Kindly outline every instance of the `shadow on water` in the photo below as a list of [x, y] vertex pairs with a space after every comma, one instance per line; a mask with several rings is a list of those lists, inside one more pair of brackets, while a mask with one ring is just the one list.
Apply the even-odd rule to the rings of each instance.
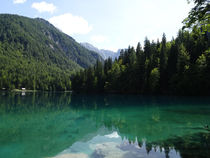
[[[158, 157], [156, 158], [179, 157], [185, 158], [192, 157], [208, 157], [210, 149], [209, 148], [210, 136], [208, 130], [203, 127], [210, 124], [210, 99], [206, 97], [193, 98], [189, 97], [177, 97], [126, 95], [90, 95], [66, 93], [49, 93], [45, 92], [29, 93], [0, 93], [0, 157], [14, 158], [39, 157], [59, 157], [60, 153], [71, 154], [71, 157], [81, 156], [96, 157], [109, 157], [113, 154], [117, 154], [120, 157]], [[106, 136], [116, 131], [120, 137], [107, 139]]]

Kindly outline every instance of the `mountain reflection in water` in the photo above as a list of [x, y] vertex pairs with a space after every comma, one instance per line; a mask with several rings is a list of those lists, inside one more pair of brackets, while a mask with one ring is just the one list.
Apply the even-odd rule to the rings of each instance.
[[183, 97], [161, 96], [118, 95], [86, 95], [66, 93], [48, 93], [44, 92], [34, 93], [26, 93], [23, 95], [20, 93], [9, 93], [5, 92], [0, 94], [0, 157], [5, 158], [33, 158], [60, 157], [58, 158], [94, 157], [98, 158], [105, 157], [123, 157], [127, 158], [131, 157], [172, 158], [209, 158], [210, 153], [210, 132], [205, 127], [210, 124], [210, 97]]
[[59, 154], [53, 158], [85, 158], [170, 158], [181, 158], [179, 152], [178, 152], [173, 148], [169, 148], [169, 150], [165, 150], [163, 147], [155, 146], [154, 146], [150, 149], [147, 148], [145, 139], [144, 141], [143, 139], [141, 144], [140, 145], [137, 139], [133, 142], [125, 138], [123, 139], [120, 137], [116, 131], [112, 132], [114, 133], [108, 135], [102, 136], [97, 135], [90, 140], [86, 142], [77, 142], [75, 143], [70, 147]]

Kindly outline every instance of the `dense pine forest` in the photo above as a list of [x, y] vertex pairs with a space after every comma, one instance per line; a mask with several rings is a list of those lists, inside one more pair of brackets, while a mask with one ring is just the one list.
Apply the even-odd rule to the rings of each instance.
[[197, 95], [205, 95], [210, 94], [210, 36], [209, 29], [210, 19], [208, 9], [209, 11], [209, 3], [205, 0], [200, 1], [195, 0], [195, 6], [184, 21], [184, 26], [178, 33], [177, 37], [168, 42], [164, 33], [161, 41], [151, 41], [146, 38], [142, 47], [139, 42], [136, 49], [129, 46], [128, 49], [121, 50], [120, 57], [113, 61], [110, 59], [105, 60], [104, 63], [97, 61], [96, 65], [78, 73], [72, 77], [72, 90], [80, 92], [106, 92], [129, 93], [152, 94], [164, 94]]
[[166, 42], [166, 37], [164, 33], [161, 42], [151, 42], [146, 38], [144, 43], [143, 50], [140, 43], [138, 43], [137, 48], [129, 47], [125, 50], [122, 50], [119, 58], [112, 61], [110, 58], [103, 63], [98, 60], [96, 65], [78, 73], [72, 78], [72, 87], [74, 91], [95, 92], [111, 92], [134, 93], [165, 93], [188, 94], [205, 94], [210, 92], [210, 50], [208, 47], [208, 42], [207, 37], [200, 32], [199, 29], [194, 28], [193, 32], [183, 31], [180, 30], [177, 38], [173, 39], [169, 42]]

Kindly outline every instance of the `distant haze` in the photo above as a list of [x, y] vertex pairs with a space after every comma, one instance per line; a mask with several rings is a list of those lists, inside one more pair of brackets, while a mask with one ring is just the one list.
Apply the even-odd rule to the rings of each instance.
[[114, 61], [114, 59], [119, 57], [120, 53], [121, 48], [120, 50], [119, 48], [117, 52], [116, 52], [109, 50], [99, 49], [88, 43], [81, 43], [81, 45], [91, 51], [97, 52], [103, 59], [108, 59], [110, 56]]

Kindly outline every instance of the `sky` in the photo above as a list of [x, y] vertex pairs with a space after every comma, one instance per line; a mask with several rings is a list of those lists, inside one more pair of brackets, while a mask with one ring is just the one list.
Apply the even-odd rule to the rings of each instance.
[[187, 3], [187, 0], [1, 0], [0, 13], [16, 14], [33, 18], [39, 17], [47, 20], [63, 32], [71, 36], [78, 42], [87, 42], [101, 49], [106, 49], [116, 51], [119, 49], [126, 48], [130, 45], [135, 47], [139, 41], [143, 47], [145, 36], [150, 40], [156, 41], [159, 37], [160, 41], [164, 32], [169, 42], [174, 37], [176, 37], [178, 31], [182, 26], [183, 19], [186, 18], [193, 5]]

